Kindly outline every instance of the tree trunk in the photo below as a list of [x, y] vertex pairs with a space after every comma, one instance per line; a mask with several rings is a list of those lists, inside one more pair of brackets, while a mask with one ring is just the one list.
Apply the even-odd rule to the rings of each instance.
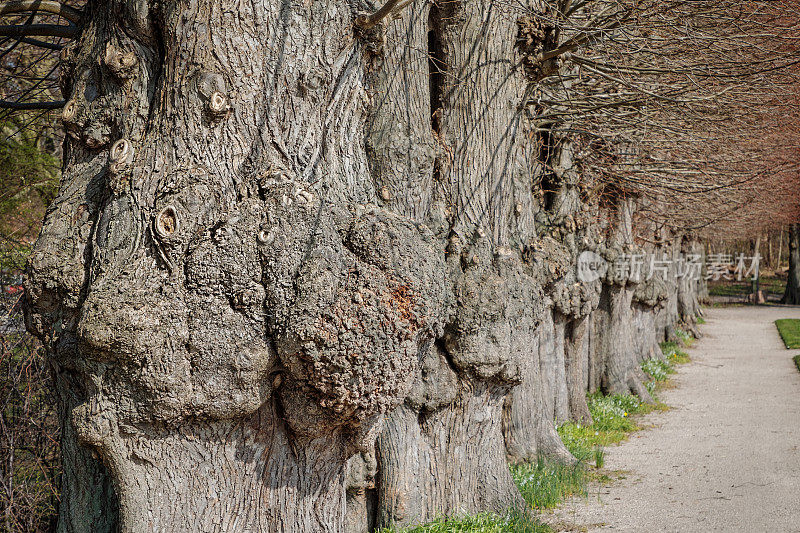
[[765, 259], [767, 264], [765, 265], [774, 270], [775, 268], [774, 258], [773, 251], [773, 232], [768, 230], [767, 235], [767, 253]]
[[632, 319], [634, 346], [634, 351], [637, 361], [641, 362], [652, 359], [663, 359], [663, 355], [660, 349], [659, 344], [656, 338], [656, 319], [657, 309], [634, 301], [633, 306]]
[[[702, 314], [699, 299], [699, 281], [691, 276], [682, 276], [677, 279], [677, 288], [678, 314], [680, 323], [685, 330], [690, 333], [696, 338], [700, 338], [701, 334], [697, 325], [697, 317]], [[690, 237], [686, 236], [682, 239], [681, 252], [685, 259], [692, 255], [699, 255], [699, 250], [700, 246], [698, 242]]]
[[565, 342], [565, 359], [570, 418], [574, 421], [588, 426], [593, 421], [588, 406], [586, 394], [587, 388], [586, 363], [584, 359], [589, 355], [583, 344], [588, 344], [587, 331], [588, 317], [581, 317], [569, 322], [566, 329]]
[[651, 398], [643, 384], [644, 376], [635, 353], [633, 338], [632, 296], [633, 289], [615, 284], [605, 284], [600, 304], [593, 317], [594, 327], [592, 340], [593, 348], [593, 356], [597, 361], [595, 367], [600, 369], [599, 381], [602, 390], [609, 394], [624, 394], [631, 393], [637, 396], [644, 402], [652, 402]]
[[667, 275], [664, 279], [667, 297], [656, 316], [657, 338], [659, 342], [666, 341], [670, 341], [674, 342], [679, 340], [676, 334], [676, 326], [680, 320], [678, 288], [679, 283], [677, 265], [681, 255], [680, 238], [672, 237], [665, 240], [666, 244], [664, 247], [666, 256], [670, 261], [669, 271]]
[[597, 375], [596, 379], [605, 393], [633, 393], [645, 402], [652, 402], [650, 396], [643, 384], [644, 376], [636, 356], [633, 335], [633, 296], [641, 275], [634, 272], [631, 261], [626, 261], [626, 256], [632, 256], [636, 250], [633, 244], [633, 212], [636, 204], [634, 198], [618, 198], [608, 213], [607, 230], [609, 234], [608, 245], [604, 250], [609, 267], [605, 277], [598, 307], [593, 316], [592, 349], [590, 367]]
[[[545, 311], [538, 264], [530, 264], [522, 252], [536, 241], [532, 127], [524, 111], [528, 82], [519, 64], [517, 21], [528, 9], [493, 2], [432, 5], [419, 0], [371, 29], [355, 23], [358, 14], [346, 0], [291, 3], [268, 1], [230, 11], [212, 2], [175, 2], [155, 8], [128, 0], [115, 4], [91, 4], [81, 39], [64, 50], [66, 152], [62, 184], [31, 257], [27, 287], [27, 327], [43, 339], [56, 369], [62, 412], [65, 472], [59, 531], [240, 531], [321, 532], [368, 528], [373, 512], [381, 524], [405, 524], [452, 512], [496, 511], [522, 502], [507, 469], [500, 421], [505, 397], [521, 382], [536, 328]], [[351, 471], [355, 454], [372, 454], [386, 413], [386, 427], [377, 443], [377, 482]], [[537, 418], [548, 438], [558, 440], [551, 422]]]
[[544, 396], [546, 389], [541, 371], [540, 354], [547, 349], [542, 347], [542, 331], [541, 329], [531, 337], [530, 356], [523, 365], [522, 384], [512, 390], [506, 399], [503, 412], [503, 430], [509, 463], [534, 462], [543, 457], [564, 464], [573, 464], [576, 460], [563, 444], [556, 430], [553, 419], [547, 408], [548, 402]]
[[791, 224], [789, 228], [788, 251], [789, 265], [786, 288], [780, 303], [795, 305], [800, 304], [800, 224]]
[[557, 312], [546, 315], [539, 330], [540, 334], [540, 373], [542, 381], [542, 391], [545, 416], [557, 424], [562, 423], [569, 419], [565, 354], [565, 336], [567, 324], [567, 317]]

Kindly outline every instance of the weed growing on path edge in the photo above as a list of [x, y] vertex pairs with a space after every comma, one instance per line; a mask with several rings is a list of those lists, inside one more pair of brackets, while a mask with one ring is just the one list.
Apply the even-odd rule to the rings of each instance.
[[629, 433], [641, 429], [631, 417], [649, 413], [657, 409], [666, 408], [661, 404], [646, 404], [630, 394], [618, 394], [606, 396], [599, 393], [589, 394], [587, 401], [594, 422], [590, 425], [583, 425], [572, 422], [567, 422], [558, 426], [558, 432], [565, 446], [579, 459], [587, 460], [599, 457], [596, 451], [609, 445], [618, 443], [625, 439]]
[[675, 342], [664, 342], [660, 343], [660, 347], [663, 354], [669, 363], [674, 364], [684, 364], [690, 362], [691, 360], [689, 356], [685, 351], [681, 350], [679, 345]]
[[797, 355], [793, 357], [793, 360], [795, 364], [798, 369], [799, 372], [800, 370], [800, 355]]
[[800, 320], [796, 319], [780, 319], [775, 321], [775, 324], [782, 339], [787, 349], [795, 349], [800, 348]]
[[523, 497], [532, 508], [539, 509], [547, 509], [555, 507], [566, 497], [574, 495], [585, 495], [586, 477], [586, 468], [582, 460], [573, 465], [564, 465], [541, 458], [535, 463], [524, 463], [510, 467], [511, 474]]
[[642, 370], [656, 382], [665, 382], [670, 374], [675, 374], [675, 369], [673, 365], [669, 360], [661, 359], [648, 359], [650, 360], [643, 361], [641, 365]]
[[597, 469], [602, 469], [604, 465], [605, 453], [604, 449], [600, 447], [594, 448], [594, 455], [595, 465]]

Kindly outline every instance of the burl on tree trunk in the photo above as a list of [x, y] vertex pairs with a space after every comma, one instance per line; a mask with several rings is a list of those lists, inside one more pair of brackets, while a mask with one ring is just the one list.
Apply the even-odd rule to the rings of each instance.
[[516, 22], [527, 10], [502, 2], [444, 3], [438, 8], [420, 0], [371, 28], [355, 23], [362, 11], [345, 0], [290, 3], [269, 0], [231, 9], [210, 1], [158, 3], [122, 0], [89, 5], [81, 37], [64, 50], [64, 123], [68, 134], [62, 183], [29, 262], [27, 325], [45, 342], [55, 373], [63, 431], [64, 477], [59, 532], [230, 531], [337, 532], [344, 528], [347, 484], [358, 494], [367, 484], [347, 476], [351, 457], [372, 455], [384, 415], [391, 412], [377, 445], [377, 490], [378, 522], [403, 524], [454, 511], [498, 510], [521, 503], [507, 468], [500, 422], [504, 399], [522, 380], [544, 304], [540, 278], [524, 252], [536, 240], [532, 126], [524, 110], [528, 83], [519, 65]]

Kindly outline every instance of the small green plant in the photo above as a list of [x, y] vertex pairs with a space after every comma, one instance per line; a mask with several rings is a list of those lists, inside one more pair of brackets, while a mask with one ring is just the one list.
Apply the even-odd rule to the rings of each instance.
[[675, 328], [675, 333], [676, 337], [680, 340], [683, 345], [687, 347], [691, 346], [695, 339], [691, 334], [679, 328]]
[[800, 355], [797, 355], [793, 357], [793, 360], [795, 364], [798, 369], [799, 372], [800, 370]]
[[680, 364], [684, 364], [690, 362], [690, 357], [686, 352], [681, 350], [677, 343], [669, 341], [671, 342], [664, 342], [660, 343], [661, 350], [667, 361], [673, 365]]
[[796, 319], [780, 319], [775, 321], [776, 326], [781, 337], [787, 349], [795, 349], [800, 348], [800, 320]]
[[597, 469], [603, 468], [604, 464], [605, 452], [603, 448], [598, 446], [594, 450], [594, 457], [595, 465]]
[[650, 360], [643, 361], [641, 365], [642, 370], [652, 378], [656, 382], [663, 382], [667, 380], [669, 375], [675, 373], [674, 367], [668, 360], [656, 359], [648, 359]]
[[541, 509], [553, 508], [567, 496], [585, 494], [586, 476], [586, 469], [582, 460], [573, 465], [565, 465], [541, 458], [534, 463], [526, 463], [510, 466], [511, 474], [523, 497], [532, 508]]
[[701, 316], [697, 316], [696, 318], [697, 322], [698, 325], [702, 325], [706, 324], [706, 323], [705, 319]]
[[618, 394], [607, 396], [595, 392], [587, 397], [590, 412], [594, 422], [590, 425], [584, 425], [571, 422], [564, 423], [557, 428], [562, 441], [571, 453], [581, 460], [587, 462], [594, 458], [596, 466], [600, 467], [597, 463], [597, 454], [595, 450], [624, 440], [628, 434], [639, 429], [638, 425], [631, 419], [632, 415], [644, 414], [663, 407], [662, 404], [645, 404], [635, 397], [628, 394], [624, 395]]

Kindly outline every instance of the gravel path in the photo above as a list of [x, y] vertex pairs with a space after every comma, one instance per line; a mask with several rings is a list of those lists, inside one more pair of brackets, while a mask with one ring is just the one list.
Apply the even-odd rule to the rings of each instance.
[[760, 532], [800, 532], [800, 375], [791, 358], [800, 351], [785, 349], [772, 322], [779, 318], [800, 318], [799, 308], [761, 307], [708, 308], [703, 338], [688, 350], [694, 362], [681, 367], [673, 381], [677, 387], [660, 392], [660, 398], [673, 408], [668, 411], [647, 416], [641, 423], [655, 427], [632, 435], [628, 441], [607, 449], [605, 469], [624, 477], [606, 486], [592, 485], [588, 499], [572, 499], [543, 521], [556, 523], [560, 531], [589, 531]]

